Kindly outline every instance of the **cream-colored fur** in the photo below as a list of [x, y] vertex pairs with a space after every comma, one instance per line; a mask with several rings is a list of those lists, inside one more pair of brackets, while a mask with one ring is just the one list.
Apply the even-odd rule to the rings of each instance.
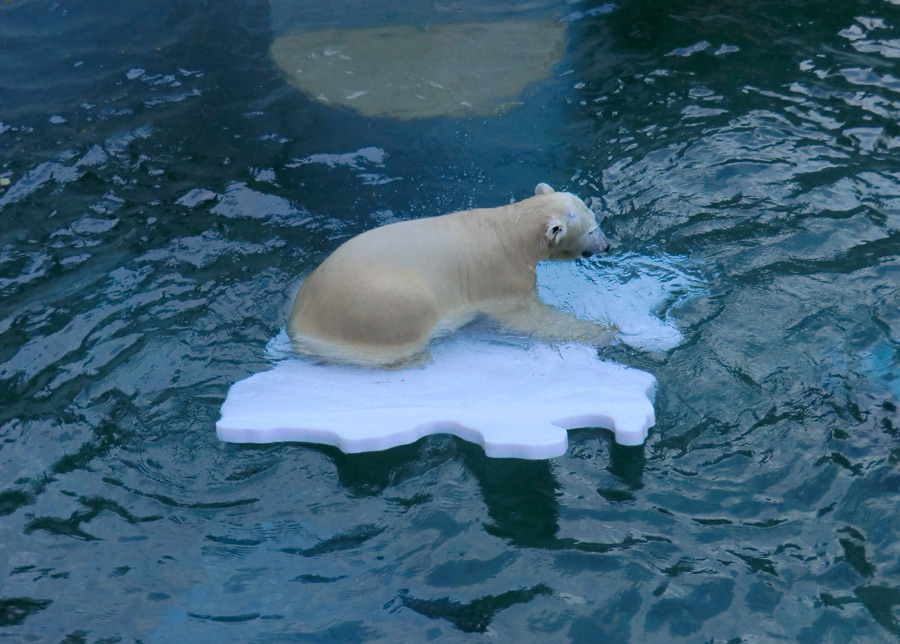
[[547, 184], [538, 184], [533, 198], [498, 208], [469, 210], [436, 217], [401, 222], [370, 230], [345, 242], [305, 280], [296, 298], [287, 329], [295, 345], [302, 352], [356, 364], [398, 366], [424, 352], [431, 337], [460, 326], [479, 314], [486, 314], [512, 330], [548, 338], [579, 341], [597, 345], [607, 344], [615, 336], [615, 329], [547, 306], [537, 296], [535, 268], [540, 260], [567, 260], [607, 251], [609, 246], [593, 214], [580, 199], [569, 193], [554, 192]]

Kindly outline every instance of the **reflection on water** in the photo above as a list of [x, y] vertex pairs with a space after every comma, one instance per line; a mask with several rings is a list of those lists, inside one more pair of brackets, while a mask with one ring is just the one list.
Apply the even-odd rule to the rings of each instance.
[[[0, 632], [17, 639], [88, 641], [183, 639], [406, 641], [419, 638], [573, 641], [893, 641], [900, 637], [897, 471], [900, 203], [897, 57], [900, 9], [896, 3], [677, 3], [539, 3], [483, 9], [475, 2], [440, 2], [414, 11], [398, 0], [350, 15], [336, 2], [290, 15], [315, 30], [412, 23], [556, 17], [564, 20], [568, 48], [556, 71], [518, 107], [499, 116], [402, 122], [331, 109], [290, 88], [268, 54], [282, 9], [259, 2], [180, 7], [153, 0], [112, 14], [92, 4], [15, 0], [0, 5], [0, 180], [0, 241]], [[311, 445], [237, 446], [219, 444], [213, 430], [228, 385], [268, 366], [264, 348], [281, 326], [297, 279], [349, 236], [375, 224], [523, 198], [539, 180], [578, 193], [608, 216], [602, 225], [616, 245], [605, 269], [618, 279], [658, 276], [662, 291], [641, 291], [684, 341], [660, 352], [613, 346], [607, 356], [653, 373], [659, 381], [656, 425], [643, 451], [615, 446], [606, 432], [572, 431], [567, 455], [544, 463], [487, 459], [479, 448], [443, 435], [377, 454], [350, 455]]]
[[520, 104], [519, 96], [529, 84], [547, 78], [564, 52], [565, 26], [555, 18], [540, 20], [437, 24], [423, 29], [407, 24], [352, 30], [342, 29], [313, 32], [306, 29], [277, 37], [271, 47], [272, 56], [291, 83], [314, 99], [336, 107], [348, 107], [366, 116], [405, 119], [466, 116], [499, 113]]

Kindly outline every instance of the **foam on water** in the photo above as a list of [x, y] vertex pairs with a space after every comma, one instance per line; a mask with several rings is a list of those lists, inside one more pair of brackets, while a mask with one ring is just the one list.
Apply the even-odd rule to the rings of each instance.
[[669, 313], [687, 299], [705, 293], [702, 279], [691, 273], [690, 263], [683, 258], [669, 256], [651, 257], [625, 254], [613, 259], [593, 260], [580, 265], [575, 263], [549, 262], [542, 264], [538, 271], [538, 287], [541, 297], [548, 303], [570, 311], [583, 318], [607, 320], [618, 325], [622, 332], [619, 338], [622, 342], [636, 348], [651, 351], [666, 351], [682, 343], [684, 336]]

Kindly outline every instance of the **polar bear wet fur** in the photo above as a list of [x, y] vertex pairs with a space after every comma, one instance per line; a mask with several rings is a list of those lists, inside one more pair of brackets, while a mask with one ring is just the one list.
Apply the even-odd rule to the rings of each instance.
[[544, 304], [537, 295], [535, 266], [542, 260], [570, 260], [608, 251], [609, 243], [600, 230], [594, 213], [576, 196], [539, 184], [533, 197], [501, 207], [469, 210], [440, 216], [394, 223], [367, 231], [343, 243], [301, 284], [287, 327], [291, 339], [300, 352], [355, 364], [399, 366], [424, 352], [431, 337], [463, 325], [478, 314], [487, 314], [508, 329], [545, 338], [603, 345], [613, 340], [616, 328], [582, 319]]

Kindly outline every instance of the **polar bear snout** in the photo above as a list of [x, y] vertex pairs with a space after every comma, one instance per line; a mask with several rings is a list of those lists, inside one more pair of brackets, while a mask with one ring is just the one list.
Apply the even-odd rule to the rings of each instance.
[[590, 233], [590, 243], [581, 251], [581, 257], [588, 258], [596, 254], [602, 254], [607, 252], [611, 249], [611, 244], [602, 232], [598, 228]]
[[588, 258], [596, 254], [602, 254], [608, 252], [611, 247], [610, 243], [601, 232], [599, 241], [595, 247], [587, 249], [582, 252], [582, 257]]
[[600, 254], [608, 252], [611, 246], [608, 241], [604, 240], [602, 244], [597, 247], [596, 250], [591, 249], [585, 250], [581, 252], [581, 258], [589, 258], [596, 254]]

